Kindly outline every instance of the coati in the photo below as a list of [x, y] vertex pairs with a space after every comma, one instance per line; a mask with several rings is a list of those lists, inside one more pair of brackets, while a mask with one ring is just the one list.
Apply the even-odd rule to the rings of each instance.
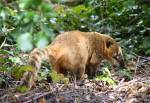
[[[57, 36], [53, 42], [45, 48], [43, 49], [34, 49], [29, 55], [29, 64], [35, 68], [35, 72], [26, 72], [23, 77], [23, 81], [29, 82], [28, 81], [32, 76], [32, 80], [30, 80], [30, 82], [34, 82], [36, 80], [37, 74], [41, 66], [42, 61], [45, 60], [49, 61], [51, 63], [54, 70], [65, 75], [67, 75], [68, 72], [72, 73], [76, 75], [77, 79], [81, 79], [83, 78], [85, 73], [89, 76], [94, 76], [100, 64], [103, 59], [106, 59], [112, 63], [114, 64], [118, 63], [116, 61], [118, 57], [117, 56], [122, 54], [121, 48], [117, 42], [111, 37], [107, 35], [102, 34], [95, 32], [89, 32], [73, 31], [69, 31], [67, 32], [61, 33], [61, 34]], [[31, 84], [29, 85], [33, 84], [35, 83], [29, 83]]]

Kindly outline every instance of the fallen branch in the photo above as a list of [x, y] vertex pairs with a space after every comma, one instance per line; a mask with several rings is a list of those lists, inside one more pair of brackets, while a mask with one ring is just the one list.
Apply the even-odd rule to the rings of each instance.
[[41, 93], [41, 94], [35, 97], [34, 98], [27, 101], [21, 102], [24, 103], [32, 103], [34, 101], [38, 100], [43, 97], [44, 97], [53, 93], [55, 91], [51, 91], [49, 92]]

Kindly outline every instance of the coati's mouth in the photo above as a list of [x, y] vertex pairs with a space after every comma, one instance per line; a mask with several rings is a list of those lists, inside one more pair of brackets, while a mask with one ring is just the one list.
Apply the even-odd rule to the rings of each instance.
[[121, 54], [117, 55], [113, 57], [117, 62], [119, 65], [119, 66], [124, 67], [125, 66], [125, 62], [123, 56], [124, 55], [119, 55]]

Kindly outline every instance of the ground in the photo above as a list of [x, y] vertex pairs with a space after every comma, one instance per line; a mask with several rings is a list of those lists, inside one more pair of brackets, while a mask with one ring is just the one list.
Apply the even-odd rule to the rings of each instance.
[[18, 85], [19, 81], [14, 81], [7, 73], [1, 72], [0, 71], [0, 76], [9, 78], [8, 85], [7, 87], [0, 89], [0, 103], [30, 103], [32, 102], [37, 103], [35, 102], [42, 103], [149, 103], [150, 99], [150, 59], [149, 57], [135, 56], [134, 60], [135, 64], [135, 66], [133, 72], [133, 77], [128, 80], [125, 76], [119, 75], [119, 73], [115, 71], [116, 70], [111, 71], [112, 77], [117, 81], [117, 85], [113, 86], [111, 86], [106, 83], [102, 81], [98, 81], [93, 79], [92, 80], [86, 79], [82, 81], [75, 81], [72, 83], [65, 84], [55, 83], [49, 83], [46, 81], [41, 81], [36, 83], [36, 87], [29, 91], [25, 93], [22, 93], [16, 92], [15, 87]]

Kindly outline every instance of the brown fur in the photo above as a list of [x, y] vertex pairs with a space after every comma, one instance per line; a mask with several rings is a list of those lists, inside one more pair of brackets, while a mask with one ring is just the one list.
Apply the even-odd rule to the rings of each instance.
[[48, 60], [52, 65], [54, 70], [55, 70], [59, 73], [64, 73], [62, 74], [67, 75], [68, 72], [75, 74], [76, 74], [77, 78], [80, 79], [84, 77], [82, 76], [86, 73], [85, 72], [89, 75], [87, 76], [94, 76], [96, 73], [97, 69], [99, 66], [101, 62], [101, 60], [106, 59], [110, 61], [111, 63], [115, 64], [116, 62], [116, 60], [112, 57], [115, 56], [116, 56], [121, 53], [121, 51], [120, 46], [116, 43], [114, 39], [107, 35], [102, 34], [95, 32], [85, 32], [75, 31], [71, 31], [69, 32], [65, 32], [57, 36], [55, 40], [48, 46], [44, 49], [43, 50], [37, 49], [35, 49], [30, 53], [29, 58], [29, 64], [36, 68], [37, 70], [38, 71], [34, 74], [36, 79], [36, 77], [37, 73], [40, 68], [42, 60], [44, 59]]

